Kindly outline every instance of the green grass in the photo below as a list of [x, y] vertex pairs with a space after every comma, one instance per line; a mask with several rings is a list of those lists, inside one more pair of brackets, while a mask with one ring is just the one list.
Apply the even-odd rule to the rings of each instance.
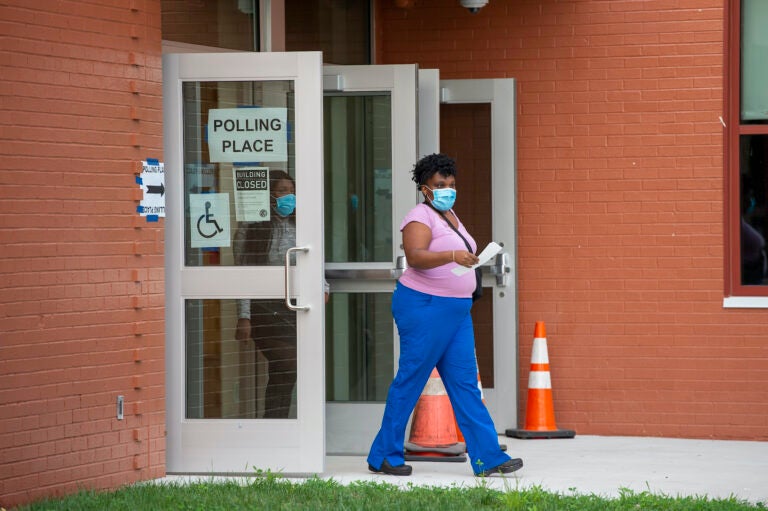
[[420, 487], [412, 486], [404, 490], [387, 483], [360, 482], [343, 485], [332, 480], [310, 479], [306, 481], [290, 481], [267, 473], [265, 477], [256, 477], [246, 483], [230, 482], [211, 482], [188, 484], [137, 484], [109, 492], [83, 491], [62, 499], [41, 501], [18, 509], [23, 510], [128, 510], [133, 511], [156, 510], [213, 511], [220, 510], [391, 510], [404, 511], [481, 510], [542, 511], [556, 510], [601, 511], [622, 510], [727, 511], [767, 509], [764, 504], [750, 504], [735, 498], [723, 499], [711, 499], [704, 497], [676, 497], [626, 490], [621, 490], [618, 498], [610, 499], [592, 495], [550, 493], [536, 487], [522, 490], [510, 488], [505, 492], [491, 489], [481, 481], [477, 486], [468, 488], [450, 487]]

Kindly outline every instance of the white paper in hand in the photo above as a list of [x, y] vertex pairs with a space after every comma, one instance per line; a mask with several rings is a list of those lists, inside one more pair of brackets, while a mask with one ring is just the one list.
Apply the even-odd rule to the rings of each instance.
[[502, 247], [498, 244], [494, 242], [490, 242], [479, 255], [479, 262], [471, 267], [458, 266], [450, 271], [456, 275], [460, 276], [475, 269], [475, 268], [484, 264], [501, 251]]

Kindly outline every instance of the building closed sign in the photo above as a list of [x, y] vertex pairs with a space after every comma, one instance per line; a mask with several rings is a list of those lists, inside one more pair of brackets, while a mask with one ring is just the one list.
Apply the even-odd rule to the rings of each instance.
[[235, 166], [233, 170], [233, 179], [235, 187], [235, 209], [237, 221], [262, 222], [270, 220], [270, 208], [269, 169], [265, 167], [243, 167]]
[[207, 128], [210, 162], [287, 162], [287, 108], [236, 108], [234, 109], [210, 109]]

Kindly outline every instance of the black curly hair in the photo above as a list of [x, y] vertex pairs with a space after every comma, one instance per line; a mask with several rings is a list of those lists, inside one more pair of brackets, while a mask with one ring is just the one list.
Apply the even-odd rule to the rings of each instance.
[[276, 187], [278, 181], [283, 180], [287, 180], [291, 182], [295, 186], [295, 181], [286, 171], [274, 169], [269, 171], [270, 187], [270, 191]]
[[417, 185], [418, 189], [437, 172], [443, 177], [456, 176], [456, 165], [454, 160], [445, 154], [439, 153], [435, 153], [423, 157], [416, 163], [412, 171], [412, 179]]

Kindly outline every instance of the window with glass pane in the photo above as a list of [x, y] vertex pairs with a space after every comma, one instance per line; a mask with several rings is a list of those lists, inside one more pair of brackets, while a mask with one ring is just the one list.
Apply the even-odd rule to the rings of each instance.
[[734, 173], [738, 170], [739, 234], [739, 250], [740, 256], [739, 281], [742, 286], [768, 286], [768, 256], [766, 252], [766, 239], [768, 235], [768, 133], [768, 70], [764, 59], [768, 52], [768, 32], [764, 29], [768, 21], [768, 3], [764, 0], [742, 0], [740, 4], [741, 25], [740, 42], [739, 84], [740, 98], [738, 148], [732, 148], [738, 155], [738, 169], [730, 169]]
[[766, 201], [768, 189], [768, 135], [742, 135], [740, 151], [741, 169], [740, 175], [741, 219], [740, 223], [741, 255], [741, 285], [768, 285], [768, 259], [766, 255], [766, 236], [768, 236], [768, 202]]
[[264, 82], [187, 82], [183, 84], [185, 235], [185, 262], [186, 266], [283, 265], [286, 249], [295, 245], [295, 193], [294, 94], [292, 81], [268, 81]]
[[281, 418], [296, 418], [297, 345], [296, 340], [296, 313], [287, 309], [282, 300], [193, 299], [185, 301], [186, 419]]
[[212, 47], [246, 51], [258, 51], [258, 21], [258, 0], [203, 1], [171, 0], [161, 0], [162, 36], [164, 40]]
[[768, 66], [766, 64], [766, 55], [768, 55], [768, 33], [765, 29], [768, 18], [768, 3], [764, 0], [742, 0], [741, 51], [741, 117], [742, 123], [766, 123], [768, 119]]
[[371, 2], [364, 0], [353, 1], [303, 0], [285, 0], [285, 43], [287, 51], [322, 51], [324, 62], [342, 65], [371, 64]]
[[389, 94], [373, 95], [334, 95], [324, 96], [325, 176], [325, 192], [326, 262], [391, 262], [393, 251], [392, 229], [391, 100]]
[[[185, 266], [283, 266], [287, 249], [295, 245], [295, 197], [294, 94], [292, 81], [266, 81], [262, 82], [185, 82], [182, 88], [183, 102]], [[283, 300], [229, 299], [187, 300], [185, 306], [186, 356], [186, 418], [295, 418], [296, 353], [297, 349], [295, 312], [288, 310]]]
[[394, 375], [393, 332], [391, 309], [391, 293], [332, 293], [326, 309], [326, 321], [327, 331], [332, 333], [326, 341], [326, 395], [328, 401], [343, 402], [382, 402], [386, 400], [387, 391]]

